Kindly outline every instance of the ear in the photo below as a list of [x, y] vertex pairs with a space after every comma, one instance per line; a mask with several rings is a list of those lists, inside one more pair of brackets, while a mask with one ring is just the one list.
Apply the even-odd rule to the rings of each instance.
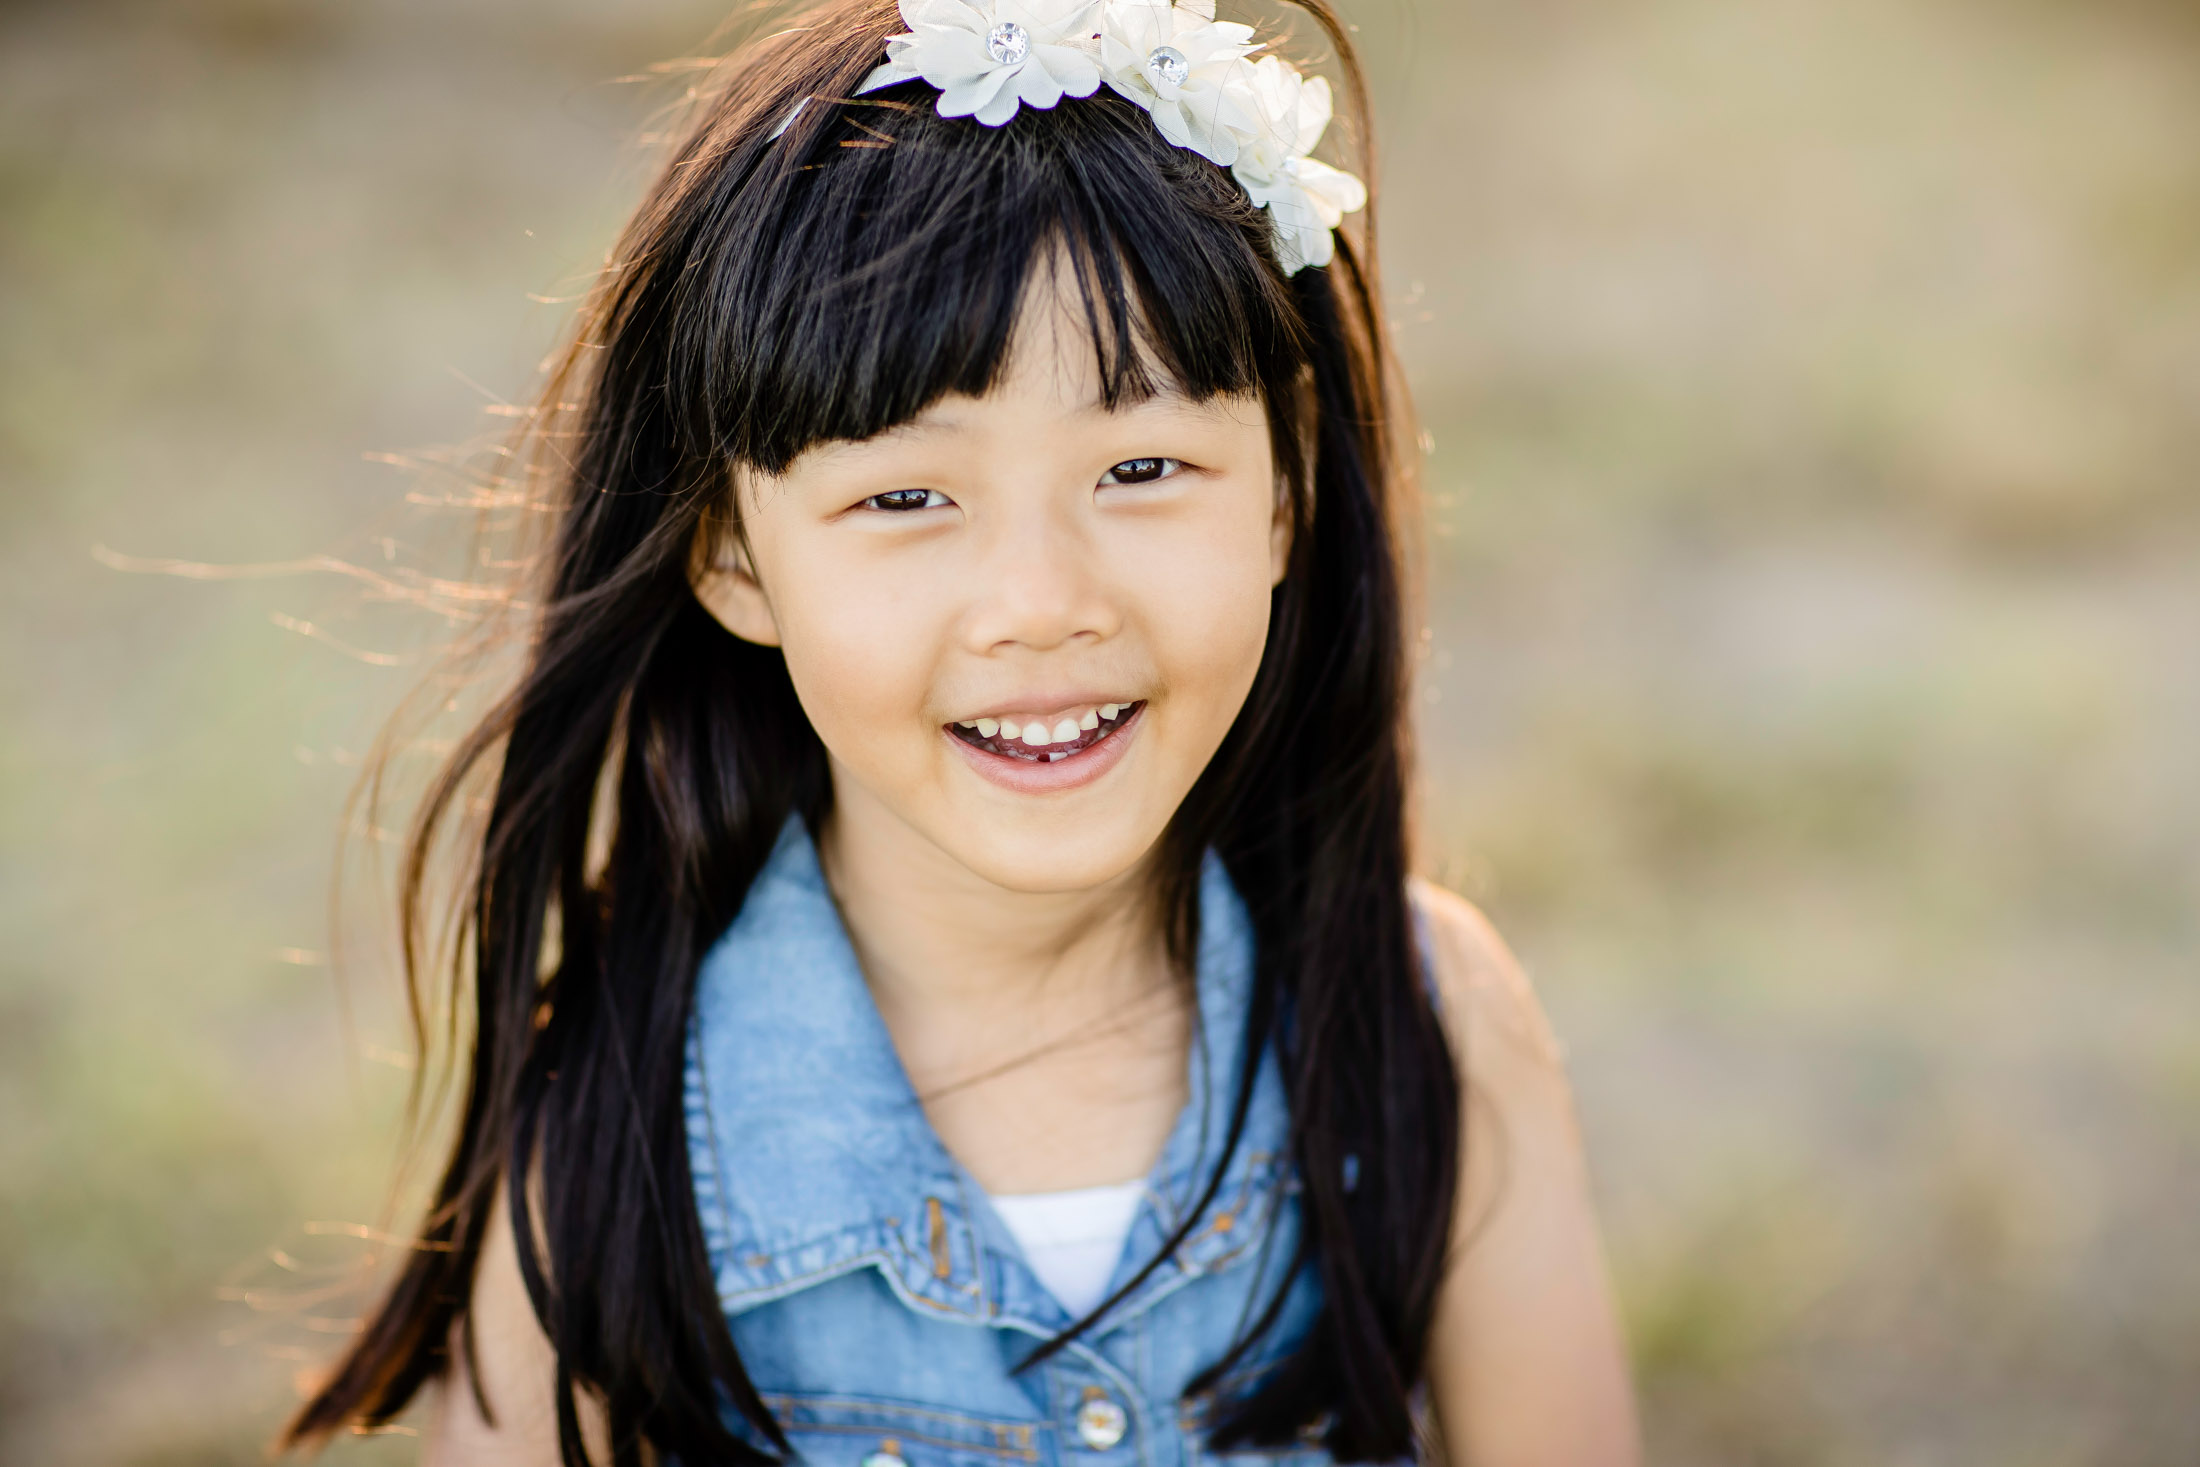
[[781, 637], [769, 598], [756, 574], [742, 534], [737, 530], [715, 529], [708, 521], [698, 526], [690, 557], [689, 580], [697, 599], [712, 616], [738, 638], [764, 646], [780, 646]]
[[1280, 472], [1276, 478], [1271, 534], [1271, 586], [1279, 585], [1287, 573], [1294, 534], [1294, 520], [1290, 487]]

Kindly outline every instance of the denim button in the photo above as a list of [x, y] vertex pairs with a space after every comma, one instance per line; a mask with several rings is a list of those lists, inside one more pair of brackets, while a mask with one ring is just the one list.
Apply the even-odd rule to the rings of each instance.
[[906, 1461], [899, 1453], [899, 1442], [890, 1439], [881, 1443], [880, 1448], [862, 1458], [859, 1467], [909, 1467]]
[[1084, 1445], [1095, 1450], [1105, 1450], [1113, 1447], [1123, 1439], [1129, 1423], [1124, 1408], [1096, 1388], [1090, 1388], [1076, 1415], [1077, 1432]]

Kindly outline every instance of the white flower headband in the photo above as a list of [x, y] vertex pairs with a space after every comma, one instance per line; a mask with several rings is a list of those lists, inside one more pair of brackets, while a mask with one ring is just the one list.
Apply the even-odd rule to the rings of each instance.
[[1310, 157], [1332, 115], [1328, 81], [1305, 77], [1273, 54], [1253, 61], [1253, 27], [1214, 20], [1214, 0], [899, 0], [899, 11], [910, 32], [887, 39], [887, 61], [864, 79], [858, 94], [917, 78], [939, 90], [938, 113], [1000, 127], [1023, 106], [1050, 109], [1066, 97], [1090, 96], [1103, 83], [1146, 110], [1166, 140], [1230, 169], [1255, 205], [1268, 211], [1285, 273], [1331, 262], [1334, 230], [1345, 215], [1365, 207], [1367, 194], [1360, 179]]

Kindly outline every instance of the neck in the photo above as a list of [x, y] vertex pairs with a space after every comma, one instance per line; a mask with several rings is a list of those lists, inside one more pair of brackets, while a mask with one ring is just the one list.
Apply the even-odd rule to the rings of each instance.
[[849, 783], [845, 782], [819, 841], [821, 862], [871, 989], [919, 1092], [972, 1081], [1004, 1062], [1084, 1038], [1103, 1040], [1144, 1017], [1177, 1010], [1186, 997], [1169, 963], [1156, 909], [1153, 856], [1100, 886], [1066, 891], [1018, 892], [981, 877]]

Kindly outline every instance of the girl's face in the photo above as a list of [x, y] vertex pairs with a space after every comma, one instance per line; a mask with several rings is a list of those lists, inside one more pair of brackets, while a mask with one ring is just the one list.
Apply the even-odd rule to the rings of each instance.
[[830, 757], [839, 823], [877, 824], [897, 843], [912, 834], [987, 881], [1016, 891], [1069, 891], [1105, 884], [1138, 866], [1226, 735], [1251, 686], [1265, 646], [1272, 588], [1284, 571], [1288, 529], [1263, 407], [1256, 397], [1193, 401], [1170, 392], [1108, 410], [1079, 305], [1042, 291], [1025, 311], [1002, 382], [986, 397], [947, 396], [908, 424], [865, 441], [820, 444], [779, 476], [741, 475], [745, 547], [727, 547], [695, 577], [698, 596], [736, 636], [783, 648], [793, 684]]

